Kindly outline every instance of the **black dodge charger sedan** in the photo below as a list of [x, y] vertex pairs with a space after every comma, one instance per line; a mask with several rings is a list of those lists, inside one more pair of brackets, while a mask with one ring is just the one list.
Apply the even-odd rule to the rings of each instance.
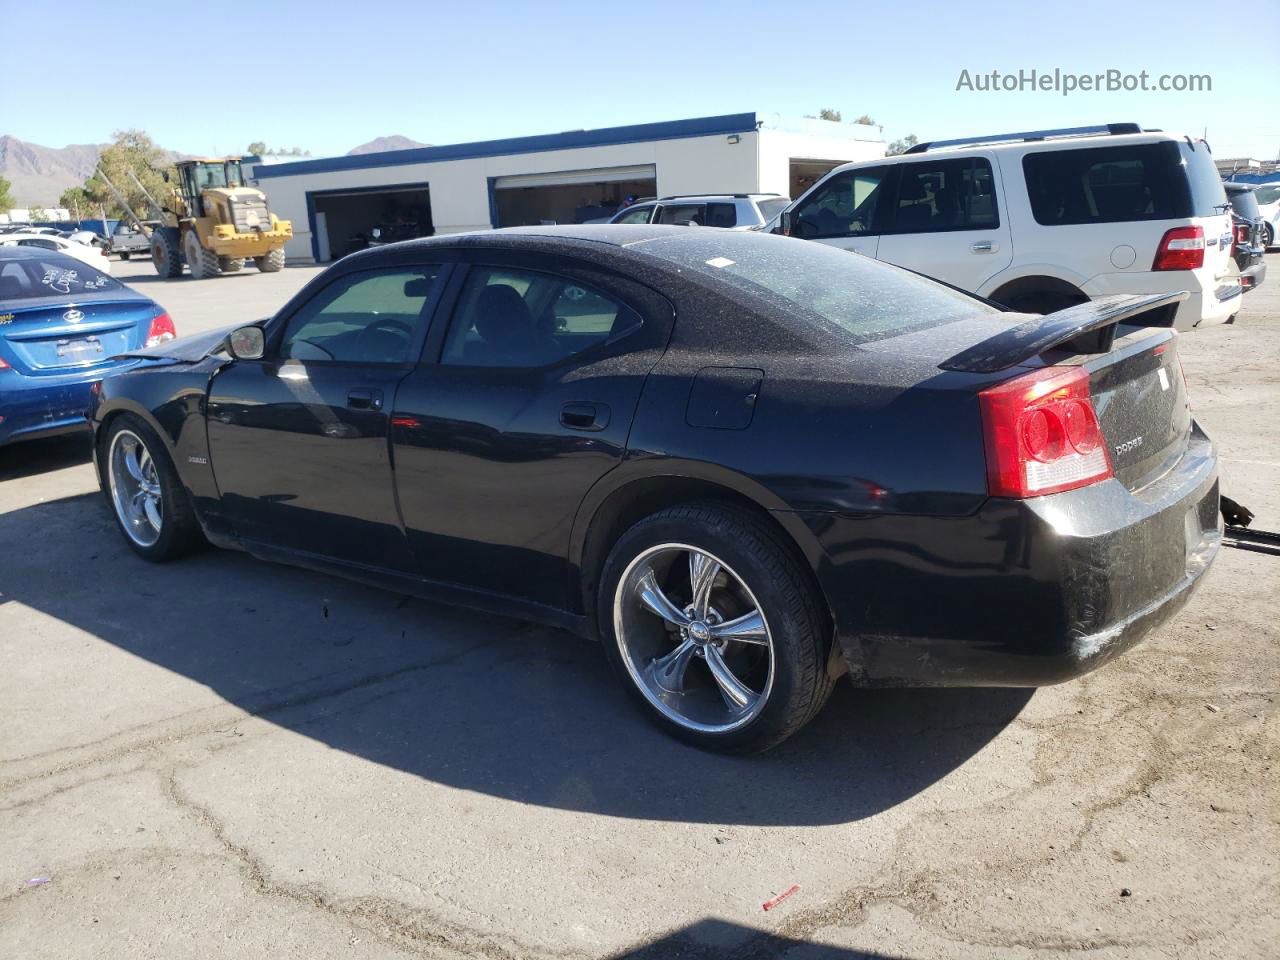
[[1220, 538], [1216, 451], [1191, 415], [1173, 331], [1151, 325], [1178, 296], [1109, 297], [1045, 316], [1015, 314], [903, 270], [829, 247], [776, 236], [674, 227], [600, 227], [514, 229], [406, 242], [352, 255], [317, 277], [269, 320], [132, 353], [149, 360], [101, 383], [91, 412], [101, 486], [131, 547], [147, 560], [171, 560], [205, 541], [427, 597], [547, 622], [600, 639], [622, 680], [659, 724], [697, 745], [740, 752], [774, 745], [812, 719], [843, 672], [862, 684], [1035, 686], [1065, 681], [1105, 662], [1176, 612], [1215, 557]]

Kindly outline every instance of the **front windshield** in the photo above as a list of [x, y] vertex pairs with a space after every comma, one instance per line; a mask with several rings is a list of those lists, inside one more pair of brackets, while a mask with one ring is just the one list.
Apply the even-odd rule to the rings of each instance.
[[197, 190], [203, 190], [209, 188], [228, 187], [225, 165], [221, 163], [198, 163], [195, 168]]

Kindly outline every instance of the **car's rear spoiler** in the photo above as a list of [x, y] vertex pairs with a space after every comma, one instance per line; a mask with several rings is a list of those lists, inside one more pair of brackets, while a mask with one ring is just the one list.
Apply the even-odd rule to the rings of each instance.
[[978, 373], [996, 372], [1014, 366], [1055, 347], [1062, 347], [1078, 353], [1107, 353], [1111, 348], [1117, 324], [1150, 312], [1175, 305], [1190, 296], [1186, 291], [1168, 294], [1104, 296], [1088, 302], [1025, 321], [956, 354], [938, 366], [944, 370]]

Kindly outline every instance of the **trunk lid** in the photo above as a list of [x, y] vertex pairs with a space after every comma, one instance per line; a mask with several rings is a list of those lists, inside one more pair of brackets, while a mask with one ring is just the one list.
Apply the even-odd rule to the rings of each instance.
[[13, 308], [9, 322], [0, 328], [0, 347], [7, 362], [21, 374], [34, 377], [66, 374], [73, 371], [111, 366], [116, 355], [143, 347], [153, 317], [160, 311], [148, 300], [133, 298], [114, 300], [97, 300], [71, 305], [64, 302], [53, 304], [35, 304]]
[[1115, 477], [1131, 491], [1149, 484], [1167, 472], [1180, 460], [1188, 447], [1192, 420], [1186, 386], [1178, 358], [1177, 335], [1171, 331], [1146, 329], [1118, 336], [1109, 353], [1089, 359], [1084, 365], [1089, 374], [1090, 394], [1107, 446]]

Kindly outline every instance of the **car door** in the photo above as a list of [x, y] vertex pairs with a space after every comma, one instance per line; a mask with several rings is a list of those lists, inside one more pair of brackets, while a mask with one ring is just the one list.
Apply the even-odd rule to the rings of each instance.
[[793, 213], [793, 235], [825, 243], [872, 257], [877, 255], [886, 204], [884, 198], [888, 192], [893, 166], [885, 165], [837, 172], [818, 184], [796, 204]]
[[270, 327], [267, 356], [257, 361], [236, 360], [220, 370], [210, 384], [207, 416], [210, 457], [220, 492], [222, 516], [238, 537], [367, 566], [405, 571], [410, 566], [408, 548], [395, 504], [388, 438], [389, 416], [397, 384], [407, 375], [421, 347], [445, 270], [439, 263], [343, 272]]
[[664, 351], [674, 316], [669, 302], [646, 287], [595, 269], [558, 259], [498, 252], [479, 256], [453, 284], [451, 322], [435, 324], [423, 362], [401, 383], [391, 417], [399, 501], [418, 572], [428, 578], [559, 608], [567, 602], [569, 534], [576, 511], [589, 487], [620, 463], [645, 377]]
[[1003, 215], [998, 175], [989, 156], [970, 156], [957, 158], [921, 160], [901, 163], [892, 205], [884, 221], [884, 233], [879, 242], [878, 258], [974, 291], [1011, 263], [1013, 252], [1008, 217]]
[[660, 204], [653, 222], [664, 224], [689, 224], [706, 225], [707, 207], [705, 203], [696, 203], [677, 202]]

